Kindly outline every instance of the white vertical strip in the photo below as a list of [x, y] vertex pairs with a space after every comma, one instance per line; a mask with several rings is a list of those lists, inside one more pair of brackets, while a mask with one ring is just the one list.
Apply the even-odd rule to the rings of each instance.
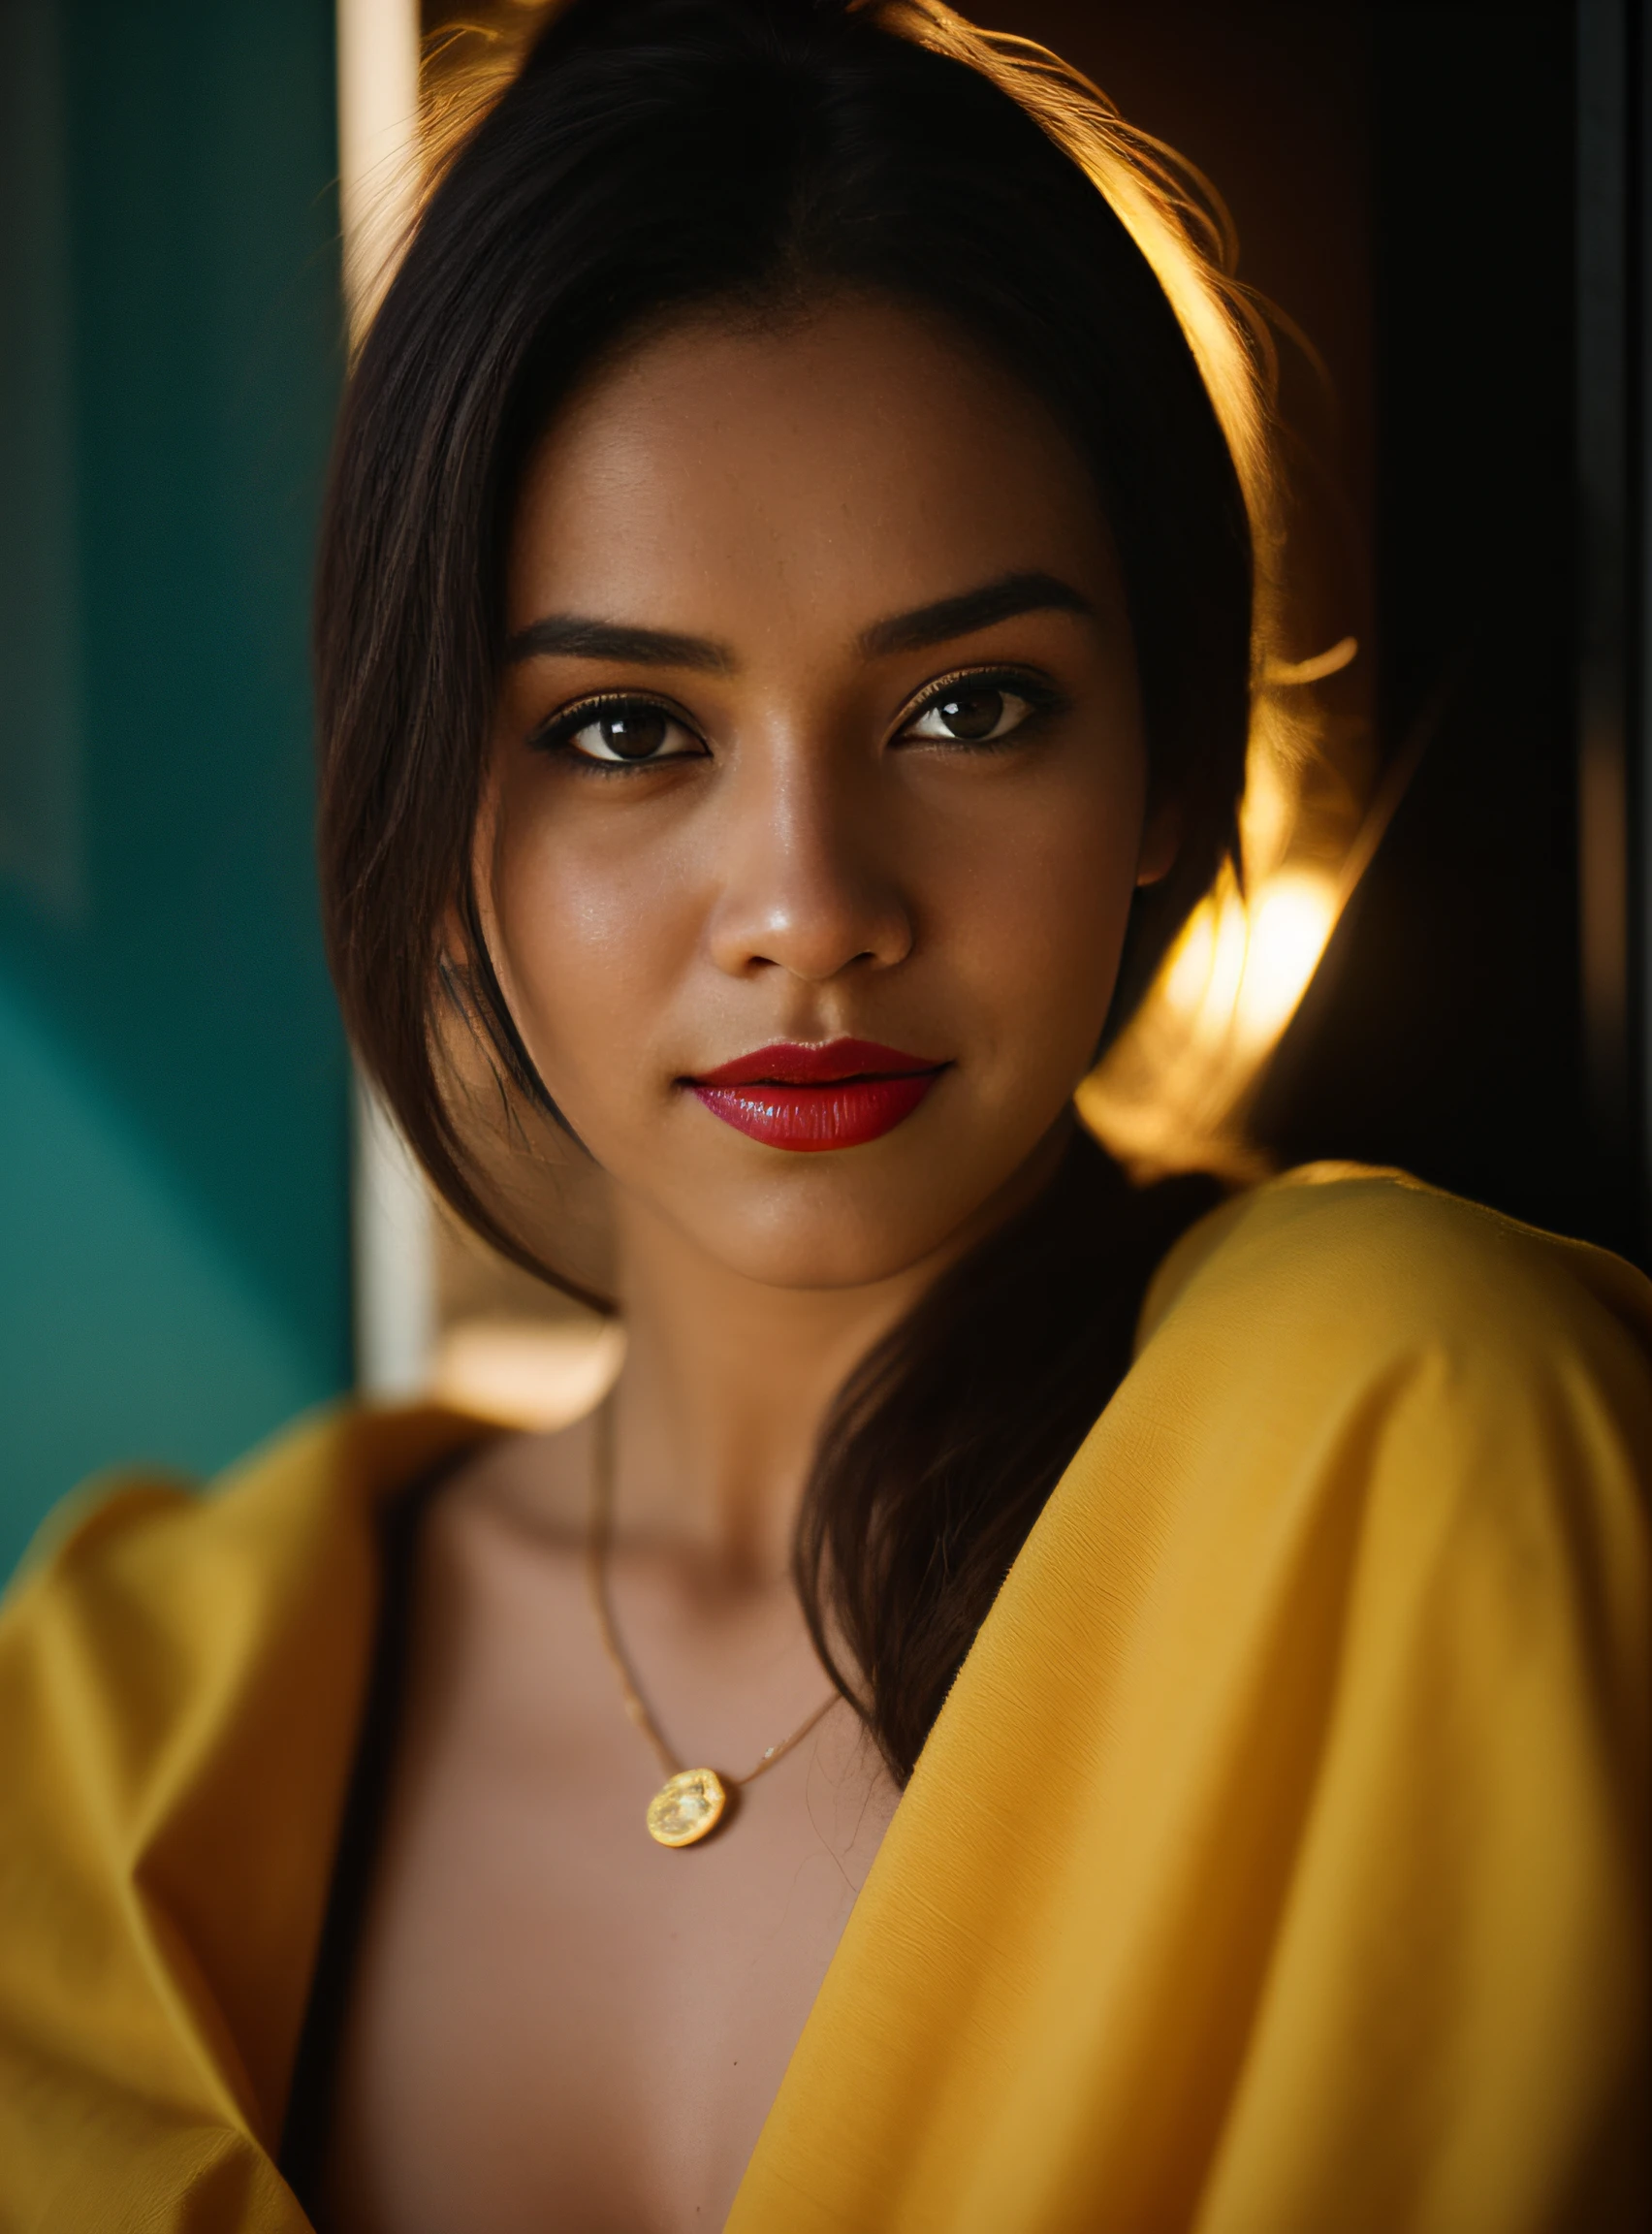
[[[385, 288], [415, 207], [418, 185], [420, 19], [418, 0], [337, 0], [337, 104], [344, 275], [353, 340], [359, 340]], [[433, 1219], [427, 1185], [391, 1118], [366, 1083], [359, 1079], [354, 1099], [353, 1222], [354, 1316], [358, 1386], [368, 1395], [387, 1399], [410, 1395], [428, 1384], [437, 1330]]]
[[340, 199], [346, 290], [354, 337], [359, 338], [389, 279], [416, 203], [419, 175], [419, 99], [420, 14], [418, 0], [337, 0], [336, 29]]
[[427, 1182], [390, 1115], [366, 1082], [358, 1076], [355, 1095], [355, 1153], [353, 1178], [353, 1256], [357, 1380], [364, 1393], [380, 1398], [402, 1398], [416, 1393], [429, 1383], [436, 1334], [432, 1211]]

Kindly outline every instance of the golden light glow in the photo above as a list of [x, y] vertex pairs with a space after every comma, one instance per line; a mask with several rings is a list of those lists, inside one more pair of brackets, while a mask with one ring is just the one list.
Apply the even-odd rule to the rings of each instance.
[[1329, 880], [1299, 870], [1283, 874], [1263, 886], [1247, 911], [1245, 963], [1234, 1008], [1234, 1029], [1242, 1038], [1270, 1049], [1295, 1010], [1335, 926], [1338, 897]]
[[1346, 636], [1323, 653], [1303, 660], [1291, 662], [1274, 658], [1268, 662], [1265, 679], [1273, 686], [1309, 685], [1324, 680], [1348, 667], [1357, 655], [1358, 644], [1353, 636]]
[[1197, 1165], [1244, 1175], [1254, 1163], [1242, 1133], [1245, 1107], [1271, 1053], [1301, 1002], [1337, 922], [1345, 896], [1340, 880], [1319, 869], [1287, 865], [1242, 893], [1229, 870], [1190, 918], [1137, 1018], [1078, 1094], [1079, 1112], [1097, 1136], [1143, 1177]]
[[432, 1397], [465, 1411], [522, 1429], [544, 1432], [559, 1430], [593, 1408], [618, 1376], [625, 1348], [620, 1324], [584, 1313], [578, 1319], [550, 1322], [501, 1316], [461, 1320], [448, 1327], [439, 1340], [429, 1385]]

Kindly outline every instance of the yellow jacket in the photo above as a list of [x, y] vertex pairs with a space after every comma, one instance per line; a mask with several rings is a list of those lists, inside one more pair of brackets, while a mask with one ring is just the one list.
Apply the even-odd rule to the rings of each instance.
[[[984, 1627], [902, 1801], [774, 2105], [729, 2221], [737, 2234], [1495, 2234], [1632, 2226], [1645, 2020], [1642, 1907], [1650, 1569], [1642, 1486], [1652, 1476], [1652, 1289], [1627, 1265], [1385, 1175], [1301, 1173], [1224, 1206], [1182, 1240], [1149, 1292], [1135, 1366], [1055, 1491]], [[127, 1483], [59, 1516], [0, 1620], [0, 2226], [29, 2230], [300, 2234], [306, 2221], [272, 2165], [363, 1700], [378, 1593], [373, 1505], [478, 1429], [451, 1413], [344, 1411], [301, 1425], [203, 1498], [175, 1484]]]

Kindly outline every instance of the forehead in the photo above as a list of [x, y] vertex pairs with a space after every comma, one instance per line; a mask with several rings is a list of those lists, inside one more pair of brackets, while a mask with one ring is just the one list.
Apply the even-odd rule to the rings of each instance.
[[844, 624], [1010, 572], [1047, 570], [1102, 590], [1112, 582], [1110, 544], [1089, 475], [1073, 447], [1041, 403], [988, 358], [921, 314], [884, 303], [847, 302], [776, 327], [700, 320], [645, 339], [592, 377], [556, 416], [529, 462], [515, 520], [507, 621], [516, 629], [542, 612], [567, 606], [721, 634]]

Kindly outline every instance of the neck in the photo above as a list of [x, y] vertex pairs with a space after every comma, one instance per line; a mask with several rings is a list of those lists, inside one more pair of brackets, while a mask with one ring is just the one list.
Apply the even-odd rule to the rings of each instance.
[[671, 1541], [740, 1583], [777, 1580], [788, 1571], [793, 1532], [820, 1424], [837, 1389], [857, 1362], [912, 1307], [935, 1273], [928, 1263], [871, 1286], [843, 1290], [781, 1291], [744, 1279], [704, 1257], [673, 1229], [630, 1217], [622, 1230], [627, 1357], [617, 1395], [618, 1507], [626, 1529]]
[[913, 1307], [936, 1278], [988, 1231], [1030, 1201], [1053, 1172], [1065, 1139], [1063, 1131], [943, 1249], [883, 1280], [845, 1289], [779, 1289], [747, 1279], [703, 1252], [677, 1229], [636, 1202], [620, 1204], [620, 1258], [627, 1335], [626, 1362], [617, 1392], [617, 1506], [622, 1527], [691, 1552], [730, 1583], [759, 1585], [787, 1576], [798, 1512], [823, 1419], [836, 1393], [857, 1363]]

